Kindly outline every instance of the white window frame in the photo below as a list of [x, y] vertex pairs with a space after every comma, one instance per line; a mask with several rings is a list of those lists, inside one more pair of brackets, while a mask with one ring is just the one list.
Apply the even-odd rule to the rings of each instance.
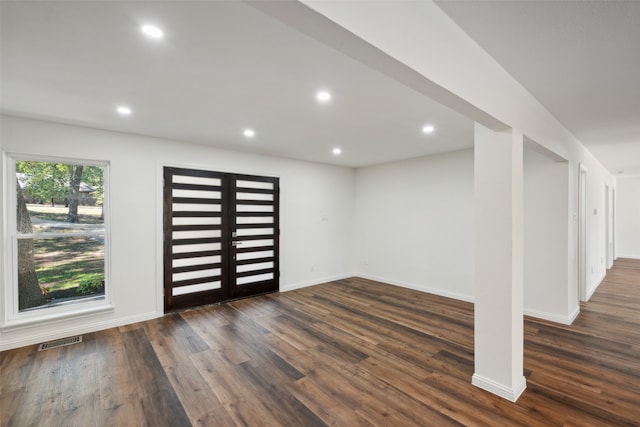
[[[4, 264], [6, 268], [4, 292], [4, 314], [1, 326], [3, 330], [66, 318], [78, 318], [103, 312], [114, 311], [110, 281], [110, 245], [111, 237], [110, 226], [109, 161], [104, 161], [57, 157], [27, 155], [16, 153], [7, 153], [5, 159], [6, 173], [4, 177], [4, 192], [6, 196], [4, 200], [5, 236], [3, 244], [5, 251]], [[104, 168], [103, 199], [104, 229], [104, 271], [105, 277], [104, 298], [83, 301], [82, 299], [67, 304], [19, 312], [18, 305], [18, 294], [17, 248], [18, 236], [31, 236], [35, 238], [52, 238], [61, 237], [59, 233], [35, 233], [26, 235], [17, 231], [17, 193], [15, 188], [16, 170], [16, 161], [32, 161], [71, 164], [81, 164], [87, 166], [99, 166]], [[78, 234], [84, 236], [88, 236], [92, 233]]]

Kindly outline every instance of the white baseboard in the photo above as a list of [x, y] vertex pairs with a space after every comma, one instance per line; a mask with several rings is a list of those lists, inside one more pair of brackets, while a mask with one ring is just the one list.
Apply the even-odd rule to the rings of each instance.
[[578, 306], [574, 308], [574, 309], [570, 314], [568, 318], [569, 319], [569, 323], [566, 324], [571, 325], [575, 320], [580, 313], [580, 307], [578, 304]]
[[523, 314], [528, 316], [561, 324], [566, 325], [571, 325], [579, 313], [579, 307], [576, 307], [573, 312], [566, 316], [545, 312], [537, 310], [524, 308]]
[[[58, 322], [59, 326], [52, 330], [52, 328], [42, 326], [42, 324], [35, 324], [9, 330], [5, 330], [0, 333], [0, 351], [31, 345], [76, 335], [90, 333], [98, 331], [162, 317], [164, 313], [155, 311], [122, 318], [79, 324], [64, 325], [64, 321]], [[293, 284], [285, 286], [279, 290], [283, 292], [356, 276], [352, 273], [321, 278], [310, 281]]]
[[39, 325], [32, 327], [2, 333], [0, 341], [0, 351], [31, 345], [81, 334], [89, 333], [148, 320], [163, 316], [163, 313], [151, 312], [122, 318], [113, 319], [87, 324], [78, 325], [78, 324], [60, 328], [52, 331]]
[[338, 275], [325, 277], [303, 282], [286, 285], [280, 287], [280, 292], [287, 292], [292, 290], [299, 289], [320, 284], [329, 282], [337, 280], [340, 280], [356, 276], [356, 273], [347, 273]]
[[440, 296], [473, 303], [474, 299], [472, 296], [444, 290], [406, 282], [394, 280], [382, 277], [361, 273], [354, 273], [355, 276], [388, 284], [432, 294]]
[[587, 294], [586, 297], [585, 302], [588, 302], [595, 292], [606, 276], [606, 271], [605, 271], [600, 278], [596, 281], [594, 286], [591, 288], [587, 290]]
[[640, 260], [640, 255], [636, 254], [630, 255], [626, 255], [616, 254], [615, 260], [616, 258], [616, 260], [620, 258], [631, 259]]
[[516, 402], [526, 388], [526, 380], [524, 376], [522, 376], [521, 381], [514, 387], [509, 387], [487, 378], [474, 373], [472, 377], [472, 384], [475, 386], [499, 396], [512, 402]]

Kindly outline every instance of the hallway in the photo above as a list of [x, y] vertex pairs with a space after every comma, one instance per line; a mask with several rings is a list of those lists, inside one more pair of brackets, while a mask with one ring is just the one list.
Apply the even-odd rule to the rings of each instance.
[[571, 327], [525, 318], [525, 372], [528, 387], [515, 404], [472, 386], [470, 381], [473, 370], [473, 304], [359, 278], [350, 278], [296, 290], [194, 309], [135, 324], [84, 335], [83, 343], [39, 352], [34, 345], [0, 353], [2, 388], [0, 395], [1, 426], [97, 425], [247, 426], [385, 426], [392, 425], [415, 426], [634, 426], [640, 419], [640, 260], [618, 260]]

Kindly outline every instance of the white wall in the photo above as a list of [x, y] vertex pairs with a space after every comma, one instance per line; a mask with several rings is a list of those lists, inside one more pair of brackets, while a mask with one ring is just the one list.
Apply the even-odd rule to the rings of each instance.
[[[474, 299], [474, 264], [473, 149], [356, 169], [354, 251], [355, 270], [360, 276], [469, 301]], [[568, 234], [578, 225], [569, 209], [569, 163], [548, 157], [528, 149], [524, 157], [524, 301], [525, 314], [562, 323], [571, 323], [579, 311], [577, 284], [568, 255], [575, 250]], [[604, 272], [599, 260], [604, 254], [604, 225], [590, 218], [588, 231], [592, 237], [589, 242], [589, 291], [596, 288]], [[597, 197], [606, 180], [592, 173], [589, 184], [589, 209], [593, 218], [593, 209], [604, 213], [604, 197]]]
[[[165, 164], [281, 177], [281, 273], [280, 288], [284, 290], [352, 275], [350, 230], [353, 218], [354, 182], [355, 173], [352, 169], [215, 149], [210, 147], [159, 139], [3, 116], [0, 138], [4, 152], [110, 161], [111, 227], [111, 284], [115, 311], [72, 321], [60, 321], [50, 324], [1, 331], [0, 340], [3, 349], [133, 322], [162, 315], [161, 202], [161, 166]], [[5, 273], [1, 291], [10, 284]]]
[[640, 259], [640, 177], [623, 178], [619, 177], [617, 179], [615, 215], [616, 219], [615, 228], [615, 254], [616, 258], [633, 258]]
[[[469, 301], [474, 297], [473, 149], [363, 168], [357, 170], [214, 149], [209, 147], [4, 116], [0, 144], [5, 152], [108, 160], [111, 165], [112, 221], [112, 282], [115, 313], [90, 317], [83, 322], [59, 322], [51, 326], [4, 331], [0, 337], [4, 348], [156, 317], [162, 314], [160, 243], [160, 168], [165, 164], [277, 176], [281, 176], [281, 289], [287, 290], [357, 273], [362, 276]], [[574, 243], [563, 228], [572, 229], [578, 225], [569, 209], [569, 175], [574, 173], [566, 162], [557, 163], [528, 150], [525, 159], [525, 312], [531, 315], [566, 323], [578, 312], [575, 273], [567, 259], [573, 255]], [[605, 253], [603, 216], [605, 177], [589, 162], [588, 210], [593, 218], [589, 222], [589, 290], [594, 290], [605, 271], [601, 261]], [[637, 179], [618, 192], [617, 254], [622, 254], [621, 248], [635, 223], [626, 228], [620, 216], [629, 211], [627, 200], [635, 200], [631, 205], [638, 209]]]
[[[402, 177], [404, 165], [386, 165], [354, 171], [347, 169], [246, 154], [162, 140], [5, 117], [2, 121], [2, 149], [7, 151], [106, 160], [111, 162], [113, 219], [112, 223], [114, 300], [117, 312], [93, 317], [77, 328], [89, 330], [160, 315], [157, 293], [160, 285], [158, 258], [158, 170], [163, 163], [278, 176], [282, 177], [282, 223], [281, 288], [292, 288], [348, 274], [354, 270], [392, 282], [418, 286], [467, 299], [472, 295], [473, 272], [461, 235], [473, 234], [467, 214], [458, 209], [467, 202], [455, 198], [449, 211], [441, 204], [434, 209], [422, 196], [420, 187], [414, 188], [418, 200], [403, 200], [425, 210], [422, 216], [409, 209], [397, 209], [399, 221], [369, 183], [379, 181], [392, 199], [396, 191], [408, 191], [389, 186], [384, 178], [398, 172]], [[461, 112], [521, 130], [526, 136], [568, 160], [568, 199], [567, 276], [568, 313], [576, 306], [578, 165], [583, 163], [588, 170], [588, 269], [588, 288], [591, 293], [605, 274], [604, 184], [614, 187], [614, 179], [573, 136], [529, 93], [431, 2], [333, 2], [302, 0], [308, 5], [423, 76], [441, 102]], [[469, 182], [431, 182], [431, 176], [420, 167], [421, 161], [437, 169], [437, 163], [456, 163], [445, 155], [435, 163], [431, 158], [407, 162], [425, 181], [425, 192], [438, 201], [447, 185], [465, 192]], [[67, 334], [72, 322], [63, 322], [59, 325], [1, 333], [2, 345], [25, 343], [35, 337]], [[450, 272], [455, 278], [440, 282], [444, 269], [434, 262], [445, 258], [433, 252], [430, 241], [439, 245], [439, 251], [463, 262]], [[452, 229], [449, 241], [435, 225], [447, 214], [458, 215], [461, 232]], [[622, 255], [625, 229], [618, 225], [616, 230], [618, 255]], [[388, 244], [393, 262], [383, 261], [379, 246]], [[403, 244], [415, 248], [419, 239], [423, 244], [421, 252], [405, 250]], [[398, 260], [410, 261], [408, 271], [403, 272]], [[393, 227], [386, 231], [375, 228], [388, 221]], [[337, 37], [334, 43], [348, 47], [349, 42]], [[367, 235], [366, 230], [374, 230], [385, 236]], [[616, 212], [619, 217], [624, 205], [619, 203]], [[426, 226], [419, 222], [420, 217], [429, 220]], [[365, 236], [374, 240], [362, 242]], [[418, 83], [403, 82], [413, 87]]]
[[577, 291], [573, 293], [574, 297], [570, 302], [567, 287], [572, 285], [569, 281], [568, 272], [568, 245], [569, 219], [568, 215], [569, 167], [568, 162], [550, 158], [529, 149], [524, 151], [524, 298], [525, 314], [566, 324], [571, 322], [578, 312], [578, 305], [575, 297]]
[[356, 169], [355, 234], [355, 267], [359, 275], [377, 280], [469, 301], [474, 297], [474, 278], [473, 149], [460, 151]]
[[[510, 128], [521, 130], [524, 135], [569, 162], [569, 215], [572, 225], [569, 229], [569, 248], [568, 259], [569, 281], [567, 292], [572, 294], [577, 283], [577, 227], [578, 175], [579, 164], [584, 164], [589, 169], [588, 200], [592, 215], [589, 227], [587, 289], [592, 293], [606, 273], [605, 263], [599, 260], [605, 256], [603, 216], [593, 215], [593, 208], [603, 212], [604, 183], [614, 187], [614, 179], [577, 139], [518, 82], [458, 26], [433, 1], [397, 2], [330, 2], [318, 0], [300, 0], [304, 4], [396, 60], [395, 62], [362, 58], [385, 74], [395, 76], [400, 82], [430, 95], [436, 100], [490, 128]], [[325, 42], [346, 52], [360, 41], [346, 40], [345, 31], [335, 31], [334, 37], [324, 37]], [[422, 75], [421, 81], [415, 73]]]

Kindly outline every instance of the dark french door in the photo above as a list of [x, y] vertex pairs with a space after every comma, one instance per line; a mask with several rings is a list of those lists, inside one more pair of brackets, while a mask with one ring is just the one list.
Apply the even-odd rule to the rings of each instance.
[[211, 171], [164, 167], [164, 290], [165, 312], [271, 292], [279, 289], [279, 178], [215, 172]]

